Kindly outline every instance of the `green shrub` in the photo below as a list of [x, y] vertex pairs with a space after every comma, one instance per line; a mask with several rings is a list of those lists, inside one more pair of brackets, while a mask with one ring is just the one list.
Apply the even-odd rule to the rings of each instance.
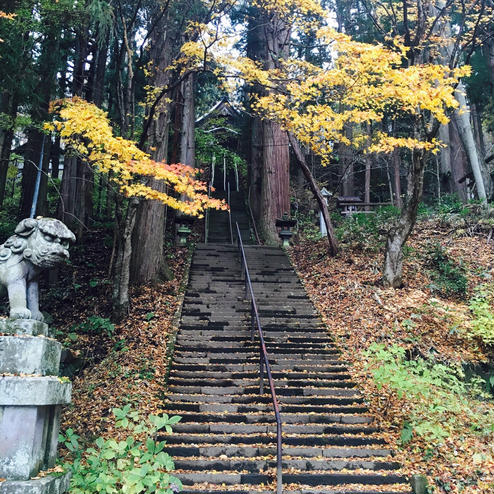
[[438, 201], [436, 206], [438, 214], [457, 214], [464, 215], [468, 214], [468, 210], [465, 205], [456, 194], [444, 194]]
[[393, 206], [383, 206], [378, 208], [373, 213], [355, 213], [346, 217], [339, 227], [336, 230], [336, 234], [340, 241], [347, 242], [357, 242], [366, 245], [377, 247], [377, 243], [384, 241], [386, 234], [390, 227], [399, 216], [399, 210]]
[[464, 273], [464, 269], [450, 258], [441, 245], [437, 243], [429, 248], [426, 254], [426, 263], [429, 268], [429, 272], [432, 279], [432, 282], [430, 286], [431, 290], [444, 296], [460, 296], [465, 294], [467, 289], [467, 279]]
[[99, 316], [94, 315], [89, 317], [83, 322], [75, 326], [74, 329], [79, 331], [85, 333], [96, 335], [101, 335], [105, 334], [109, 338], [113, 337], [115, 326], [108, 318], [104, 318]]
[[481, 399], [487, 397], [482, 390], [486, 383], [478, 380], [467, 384], [464, 380], [462, 367], [453, 367], [419, 358], [415, 360], [406, 360], [405, 348], [395, 345], [386, 348], [383, 344], [373, 343], [364, 354], [367, 361], [366, 368], [371, 374], [379, 389], [385, 386], [393, 390], [400, 399], [406, 399], [408, 416], [402, 431], [401, 438], [403, 443], [410, 441], [414, 435], [421, 437], [432, 446], [440, 444], [453, 432], [461, 429], [470, 431], [478, 435], [492, 434], [493, 428], [492, 411], [486, 414]]
[[467, 331], [467, 336], [480, 339], [484, 344], [490, 346], [494, 345], [494, 286], [492, 284], [482, 284], [476, 288], [474, 297], [470, 301], [469, 307], [474, 317], [470, 327]]
[[[119, 441], [99, 437], [92, 446], [84, 450], [80, 447], [79, 438], [71, 429], [60, 435], [60, 440], [71, 453], [74, 463], [65, 463], [64, 467], [72, 472], [70, 487], [71, 494], [116, 493], [134, 494], [145, 493], [172, 494], [182, 488], [180, 480], [168, 473], [174, 469], [174, 463], [171, 457], [163, 451], [166, 442], [154, 440], [155, 434], [162, 428], [171, 433], [171, 426], [181, 419], [177, 416], [170, 417], [150, 415], [147, 420], [141, 421], [138, 412], [130, 410], [130, 404], [121, 409], [114, 407], [113, 412], [117, 420], [115, 426], [129, 431], [126, 440]], [[137, 440], [136, 436], [145, 436], [144, 440]]]

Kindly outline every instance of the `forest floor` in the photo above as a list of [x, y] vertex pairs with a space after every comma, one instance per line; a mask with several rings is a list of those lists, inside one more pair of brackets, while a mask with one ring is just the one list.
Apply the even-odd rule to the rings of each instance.
[[[384, 289], [380, 282], [382, 258], [381, 238], [375, 241], [368, 235], [352, 234], [345, 237], [339, 257], [329, 259], [324, 240], [301, 240], [290, 251], [291, 258], [312, 300], [342, 351], [342, 357], [354, 363], [353, 372], [368, 398], [371, 410], [388, 430], [390, 443], [402, 445], [396, 454], [408, 472], [426, 474], [435, 492], [477, 494], [491, 492], [494, 467], [491, 439], [494, 408], [487, 395], [480, 391], [479, 399], [469, 400], [469, 406], [445, 411], [440, 418], [449, 417], [447, 436], [440, 441], [417, 433], [414, 428], [421, 415], [431, 411], [414, 409], [413, 397], [401, 396], [393, 386], [379, 385], [372, 377], [372, 360], [366, 350], [374, 343], [406, 348], [406, 356], [444, 364], [448, 367], [468, 362], [484, 368], [489, 356], [485, 347], [462, 333], [462, 327], [468, 327], [472, 318], [468, 303], [476, 285], [494, 280], [494, 255], [492, 239], [489, 244], [484, 236], [456, 235], [449, 226], [437, 221], [420, 221], [409, 243], [405, 264], [404, 288], [396, 290]], [[59, 283], [44, 291], [45, 307], [49, 304], [55, 335], [67, 348], [64, 371], [73, 381], [73, 403], [63, 412], [62, 431], [71, 428], [87, 443], [100, 436], [119, 438], [126, 432], [116, 428], [112, 409], [129, 404], [143, 416], [159, 413], [164, 393], [171, 349], [190, 260], [190, 250], [169, 248], [168, 262], [175, 276], [172, 281], [133, 289], [130, 315], [122, 324], [113, 325], [109, 320], [111, 294], [107, 276], [112, 250], [110, 232], [95, 232], [73, 251], [70, 269], [61, 271]], [[446, 296], [434, 292], [430, 253], [439, 247], [460, 265], [467, 281], [463, 296]], [[489, 431], [469, 428], [470, 413], [479, 415], [491, 424]]]
[[[291, 249], [290, 256], [308, 293], [342, 352], [342, 358], [353, 363], [354, 377], [363, 389], [371, 410], [385, 429], [390, 431], [389, 439], [392, 444], [401, 444], [396, 456], [409, 474], [425, 474], [434, 492], [485, 493], [493, 491], [494, 471], [493, 441], [494, 405], [492, 398], [492, 382], [489, 392], [474, 379], [464, 384], [463, 369], [492, 370], [492, 347], [487, 347], [471, 335], [472, 315], [468, 304], [477, 286], [488, 283], [492, 289], [494, 277], [494, 245], [484, 236], [467, 236], [464, 231], [458, 235], [449, 223], [436, 219], [419, 222], [408, 244], [404, 267], [404, 286], [399, 289], [385, 289], [381, 282], [383, 258], [383, 237], [367, 235], [361, 230], [347, 237], [337, 258], [328, 258], [326, 240], [303, 240]], [[440, 268], [456, 266], [459, 280], [450, 276], [445, 287], [437, 271], [438, 263]], [[403, 354], [390, 353], [389, 349], [404, 348]]]
[[66, 350], [61, 372], [70, 377], [73, 383], [72, 404], [64, 410], [61, 431], [71, 428], [80, 437], [83, 445], [101, 436], [119, 439], [126, 437], [126, 429], [116, 428], [112, 409], [129, 405], [143, 417], [160, 413], [172, 346], [177, 326], [180, 306], [190, 259], [190, 249], [169, 247], [167, 261], [174, 276], [172, 280], [153, 285], [132, 288], [130, 314], [121, 324], [112, 324], [109, 318], [110, 312], [111, 289], [108, 279], [108, 269], [111, 257], [109, 235], [101, 230], [92, 233], [71, 254], [70, 269], [65, 269], [56, 287], [45, 292], [45, 298], [49, 301], [51, 318], [50, 326], [56, 328], [55, 335], [63, 344]]

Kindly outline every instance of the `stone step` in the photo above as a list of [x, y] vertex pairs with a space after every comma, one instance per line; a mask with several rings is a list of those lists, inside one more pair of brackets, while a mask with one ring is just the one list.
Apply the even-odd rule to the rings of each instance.
[[[331, 485], [338, 486], [342, 484], [356, 484], [379, 485], [402, 483], [407, 483], [406, 477], [398, 474], [368, 472], [370, 473], [328, 473], [324, 472], [299, 473], [295, 474], [287, 473], [283, 474], [283, 482], [286, 484], [298, 484], [318, 486], [323, 485]], [[229, 473], [193, 472], [179, 472], [176, 474], [183, 484], [187, 485], [201, 482], [225, 485], [245, 484], [258, 485], [270, 482], [274, 474], [227, 472]]]
[[[291, 397], [296, 397], [297, 400], [301, 397], [336, 397], [340, 400], [340, 397], [353, 398], [360, 398], [361, 394], [358, 390], [351, 388], [339, 387], [302, 387], [283, 387], [278, 385], [275, 392], [282, 402]], [[212, 386], [196, 386], [194, 382], [186, 385], [178, 385], [170, 382], [169, 393], [180, 393], [208, 395], [217, 395], [223, 397], [238, 396], [239, 393], [245, 395], [251, 395], [255, 396], [259, 391], [259, 387], [257, 383], [251, 386], [230, 386], [226, 385]]]
[[[230, 458], [237, 457], [253, 457], [276, 456], [276, 445], [261, 446], [243, 445], [213, 445], [203, 442], [193, 445], [166, 445], [166, 451], [171, 455], [177, 457], [189, 457], [218, 458], [223, 455]], [[291, 457], [302, 458], [358, 458], [373, 459], [378, 458], [382, 459], [387, 458], [391, 458], [392, 452], [390, 449], [378, 446], [348, 446], [344, 447], [338, 446], [333, 446], [325, 448], [310, 446], [296, 446], [284, 445], [283, 450], [283, 458], [286, 459]]]
[[[214, 371], [237, 372], [258, 371], [259, 367], [259, 363], [257, 359], [255, 362], [247, 363], [232, 362], [212, 364], [209, 362], [203, 363], [175, 362], [174, 367], [176, 369], [202, 371], [200, 370]], [[316, 373], [321, 372], [348, 372], [348, 367], [342, 361], [338, 361], [328, 365], [292, 365], [288, 363], [283, 365], [279, 364], [271, 364], [271, 370], [275, 373], [278, 371], [283, 371], [283, 373], [294, 372], [312, 372]]]
[[[207, 390], [209, 394], [187, 393], [186, 391], [192, 388], [186, 387], [184, 391], [180, 391], [175, 387], [171, 387], [167, 396], [167, 400], [171, 402], [205, 403], [228, 404], [260, 404], [271, 403], [272, 399], [270, 395], [264, 395], [260, 396], [256, 393], [259, 391], [257, 387], [252, 390], [257, 394], [239, 394], [234, 391], [239, 388], [233, 387], [217, 388], [211, 387]], [[282, 395], [278, 389], [277, 394], [280, 402], [284, 404], [302, 405], [352, 405], [361, 404], [363, 401], [360, 395], [347, 397], [335, 395], [329, 396], [302, 396]]]
[[[270, 459], [259, 459], [255, 457], [244, 457], [221, 460], [217, 458], [197, 459], [179, 458], [175, 457], [174, 461], [176, 469], [194, 471], [200, 470], [207, 471], [227, 471], [232, 470], [254, 472], [260, 472], [270, 470], [276, 467], [277, 463], [275, 455]], [[298, 459], [286, 459], [282, 461], [282, 469], [294, 469], [302, 471], [310, 471], [317, 470], [324, 471], [329, 470], [334, 471], [363, 469], [366, 470], [395, 470], [400, 467], [399, 463], [393, 461], [342, 459], [309, 459], [302, 458]]]
[[[266, 404], [255, 403], [245, 404], [198, 402], [192, 402], [170, 401], [164, 405], [167, 411], [177, 414], [183, 413], [185, 411], [207, 413], [254, 413], [259, 412], [274, 413], [272, 403]], [[328, 404], [321, 405], [297, 404], [296, 405], [280, 403], [280, 413], [284, 414], [288, 413], [317, 414], [364, 414], [368, 413], [368, 408], [362, 405]]]
[[[215, 378], [203, 379], [198, 378], [193, 380], [190, 379], [190, 376], [179, 376], [172, 374], [168, 381], [168, 386], [187, 386], [202, 387], [206, 386], [223, 387], [231, 387], [236, 386], [240, 387], [244, 390], [252, 388], [257, 389], [260, 381], [259, 376], [254, 375], [250, 378], [230, 379]], [[285, 389], [283, 388], [291, 389], [289, 388], [301, 389], [305, 387], [310, 387], [310, 389], [318, 389], [325, 390], [337, 388], [354, 388], [355, 384], [351, 381], [347, 380], [336, 380], [334, 383], [326, 380], [320, 380], [316, 381], [312, 379], [296, 380], [292, 380], [280, 378], [274, 378], [276, 388]], [[321, 391], [325, 394], [330, 394], [326, 391]]]
[[[185, 445], [189, 444], [194, 445], [201, 442], [207, 444], [249, 444], [260, 445], [274, 443], [276, 442], [276, 434], [266, 434], [262, 435], [254, 434], [244, 434], [240, 435], [224, 434], [198, 434], [190, 433], [174, 434], [170, 436], [160, 436], [158, 432], [158, 440], [166, 440], [167, 444], [172, 445]], [[384, 439], [379, 437], [366, 436], [334, 435], [320, 435], [316, 436], [283, 434], [283, 444], [295, 446], [353, 446], [382, 445], [386, 444]]]
[[[253, 342], [249, 334], [247, 334], [236, 338], [216, 336], [210, 338], [199, 335], [178, 335], [177, 340], [181, 347], [200, 348], [246, 348], [259, 349], [259, 344], [257, 336]], [[337, 346], [329, 340], [317, 342], [295, 341], [288, 341], [278, 340], [266, 337], [265, 340], [268, 348], [279, 349], [289, 349], [290, 351], [299, 349], [302, 351], [312, 351], [337, 350]]]
[[[253, 354], [252, 357], [242, 359], [232, 356], [229, 358], [220, 354], [216, 356], [203, 357], [193, 358], [185, 354], [183, 355], [175, 355], [174, 360], [178, 363], [202, 364], [210, 366], [214, 364], [234, 364], [243, 362], [248, 363], [257, 364], [259, 359], [258, 356]], [[301, 366], [305, 364], [308, 366], [318, 367], [323, 362], [329, 366], [338, 364], [338, 360], [329, 358], [314, 359], [290, 358], [285, 358], [279, 357], [273, 358], [268, 355], [271, 365], [272, 370], [287, 368], [291, 369], [295, 366]]]
[[[195, 433], [202, 434], [206, 433], [217, 434], [251, 434], [256, 433], [260, 434], [271, 433], [276, 433], [276, 424], [263, 424], [259, 423], [255, 424], [221, 423], [185, 423], [182, 421], [174, 426], [174, 433]], [[372, 434], [380, 431], [375, 427], [351, 424], [339, 425], [312, 424], [297, 424], [283, 424], [283, 435], [291, 434]]]
[[[258, 345], [231, 346], [227, 345], [211, 346], [202, 346], [180, 345], [176, 345], [175, 354], [178, 357], [182, 357], [193, 356], [198, 357], [225, 358], [228, 356], [232, 358], [243, 359], [258, 355], [259, 349]], [[304, 348], [299, 351], [288, 347], [280, 347], [273, 345], [267, 346], [268, 354], [273, 362], [277, 359], [285, 359], [290, 360], [303, 358], [305, 356], [311, 357], [315, 354], [319, 360], [333, 360], [340, 354], [339, 350], [332, 348], [319, 348], [315, 347]]]
[[[181, 411], [182, 423], [187, 423], [191, 422], [200, 423], [227, 423], [231, 424], [240, 423], [250, 424], [259, 423], [275, 423], [275, 418], [273, 413], [227, 413], [201, 413], [187, 412]], [[373, 420], [372, 416], [336, 414], [332, 415], [327, 413], [318, 414], [302, 413], [293, 414], [287, 413], [283, 413], [282, 420], [283, 424], [341, 424], [371, 424]]]
[[[307, 382], [314, 386], [324, 385], [330, 380], [333, 387], [338, 382], [342, 381], [350, 387], [356, 385], [350, 381], [351, 375], [344, 373], [295, 373], [297, 372], [284, 373], [272, 372], [273, 380], [282, 385], [286, 383], [290, 385], [301, 385]], [[170, 373], [169, 385], [172, 379], [191, 379], [195, 381], [202, 379], [252, 379], [255, 383], [259, 383], [259, 374], [257, 369], [249, 372], [203, 371], [193, 371], [181, 370], [173, 367]]]
[[[185, 337], [196, 337], [210, 341], [224, 341], [240, 339], [243, 341], [250, 338], [250, 328], [245, 327], [237, 330], [231, 328], [219, 330], [197, 328], [193, 329], [186, 329], [182, 328], [178, 334], [178, 338]], [[325, 333], [306, 332], [300, 330], [296, 331], [266, 331], [264, 336], [266, 341], [275, 342], [287, 341], [292, 342], [302, 341], [309, 342], [327, 342], [332, 344], [332, 340]]]

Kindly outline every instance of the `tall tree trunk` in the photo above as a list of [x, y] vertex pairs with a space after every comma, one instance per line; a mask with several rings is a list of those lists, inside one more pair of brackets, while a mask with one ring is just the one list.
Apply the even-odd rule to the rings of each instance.
[[249, 179], [251, 195], [250, 205], [255, 219], [259, 221], [261, 213], [262, 174], [263, 162], [263, 121], [258, 117], [253, 117], [251, 120], [251, 143], [250, 156]]
[[33, 128], [27, 132], [28, 139], [26, 145], [26, 152], [24, 158], [24, 163], [22, 171], [21, 192], [21, 197], [19, 206], [18, 219], [20, 220], [30, 216], [35, 192], [38, 170], [41, 164], [39, 161], [42, 147], [43, 136], [37, 129]]
[[[338, 148], [338, 152], [340, 161], [341, 189], [342, 196], [355, 196], [354, 175], [354, 156], [351, 147], [340, 143]], [[349, 125], [345, 125], [345, 136], [351, 140], [352, 138], [352, 129]]]
[[469, 199], [469, 193], [466, 179], [465, 178], [468, 172], [468, 159], [465, 153], [465, 151], [460, 139], [455, 120], [453, 118], [448, 125], [449, 135], [451, 164], [452, 182], [454, 187], [452, 191], [456, 193], [464, 203]]
[[[371, 178], [371, 172], [372, 160], [370, 155], [365, 156], [365, 171], [364, 194], [364, 202], [369, 204], [370, 200]], [[369, 206], [366, 206], [366, 210], [369, 210]]]
[[90, 83], [90, 89], [91, 93], [89, 98], [96, 106], [101, 107], [104, 98], [105, 78], [106, 68], [109, 46], [109, 34], [107, 34], [101, 46], [98, 46], [95, 55], [95, 59], [92, 65], [92, 79]]
[[338, 244], [334, 232], [328, 208], [324, 197], [323, 197], [306, 161], [305, 157], [299, 144], [295, 137], [292, 134], [288, 133], [288, 138], [295, 155], [297, 162], [303, 173], [317, 201], [323, 217], [326, 227], [329, 252], [330, 256], [335, 256], [338, 251]]
[[[166, 211], [165, 205], [157, 201], [146, 200], [140, 202], [137, 213], [136, 226], [133, 233], [132, 244], [131, 282], [141, 284], [171, 278], [171, 274], [164, 257], [164, 234]], [[167, 32], [168, 16], [163, 16], [159, 26], [155, 29], [152, 37], [150, 58], [153, 62], [153, 68], [154, 72], [150, 84], [155, 87], [165, 87], [169, 82], [170, 72], [166, 70], [171, 60], [172, 41]], [[155, 161], [166, 161], [168, 156], [169, 120], [170, 106], [168, 102], [161, 101], [149, 129], [149, 135], [147, 141], [147, 147]], [[149, 185], [163, 191], [164, 184], [153, 179], [149, 183]]]
[[[92, 216], [93, 210], [92, 200], [93, 182], [93, 170], [79, 159], [74, 157], [65, 157], [61, 188], [62, 202], [57, 209], [57, 213], [61, 219], [74, 229], [78, 238], [82, 236]], [[86, 79], [87, 74], [86, 67], [88, 55], [90, 51], [89, 30], [87, 22], [80, 27], [76, 41], [76, 45], [72, 87], [72, 95], [86, 97], [91, 91], [89, 83]], [[92, 60], [93, 65], [96, 60]]]
[[119, 322], [128, 315], [130, 303], [129, 293], [130, 268], [132, 248], [132, 235], [135, 225], [138, 203], [138, 199], [130, 199], [124, 219], [119, 222], [117, 217], [115, 224], [116, 231], [115, 238], [116, 243], [115, 250], [116, 253], [112, 277], [112, 320]]
[[[48, 116], [49, 103], [56, 90], [56, 75], [59, 61], [58, 56], [60, 37], [57, 27], [51, 24], [50, 19], [46, 19], [46, 35], [42, 42], [39, 62], [39, 80], [34, 92], [38, 95], [39, 101], [34, 107], [31, 115], [34, 123], [41, 124]], [[35, 190], [37, 182], [38, 170], [46, 172], [50, 154], [50, 137], [45, 135], [34, 126], [28, 131], [27, 154], [27, 159], [24, 165], [22, 176], [22, 191], [19, 212], [20, 219], [30, 215]], [[42, 194], [38, 194], [38, 203], [43, 204], [45, 200], [46, 187], [41, 189]], [[40, 161], [42, 149], [44, 153], [43, 159], [48, 161], [44, 164]]]
[[[278, 236], [275, 224], [275, 220], [290, 211], [289, 192], [289, 153], [288, 142], [285, 132], [281, 130], [278, 124], [270, 121], [263, 121], [255, 117], [252, 123], [251, 170], [250, 178], [252, 205], [253, 212], [259, 223], [259, 229], [265, 241], [269, 244], [277, 244]], [[249, 21], [249, 33], [247, 43], [248, 56], [262, 63], [264, 69], [275, 69], [278, 59], [288, 55], [289, 27], [280, 19], [275, 17], [266, 22], [266, 17], [260, 9], [252, 9], [253, 14]], [[251, 94], [263, 94], [260, 87], [252, 87]]]
[[469, 117], [469, 109], [464, 94], [465, 90], [463, 84], [460, 82], [455, 92], [455, 96], [460, 105], [459, 109], [455, 111], [454, 116], [459, 134], [461, 140], [467, 154], [474, 177], [477, 189], [477, 193], [480, 200], [485, 203], [487, 200], [484, 178], [482, 174], [482, 166], [476, 145]]
[[50, 136], [45, 136], [44, 155], [42, 165], [42, 172], [40, 178], [39, 193], [38, 206], [36, 211], [36, 215], [45, 216], [49, 216], [48, 205], [48, 201], [47, 194], [48, 188], [49, 168], [51, 155], [52, 141]]
[[401, 162], [400, 155], [398, 150], [394, 150], [392, 154], [393, 167], [394, 183], [394, 190], [395, 198], [394, 203], [397, 208], [401, 210], [402, 206], [401, 189]]
[[0, 130], [0, 207], [2, 206], [5, 195], [6, 182], [14, 133], [15, 120], [17, 115], [18, 103], [18, 97], [16, 92], [13, 96], [4, 92], [0, 97], [0, 111], [10, 117], [10, 125], [6, 128]]
[[180, 163], [193, 167], [195, 162], [195, 112], [194, 101], [195, 93], [194, 89], [195, 83], [195, 74], [191, 72], [183, 82], [182, 86], [183, 102], [183, 107], [181, 127], [180, 152]]
[[51, 171], [51, 175], [53, 179], [58, 179], [60, 172], [60, 163], [61, 149], [60, 144], [61, 144], [60, 140], [60, 136], [57, 134], [51, 148], [51, 162], [52, 166]]
[[57, 218], [59, 218], [65, 223], [73, 227], [78, 223], [75, 214], [75, 202], [74, 197], [76, 193], [76, 184], [77, 178], [76, 174], [77, 166], [77, 157], [64, 155], [64, 163], [61, 187], [61, 196], [57, 210]]
[[426, 160], [424, 151], [412, 151], [412, 163], [410, 164], [407, 176], [407, 188], [406, 201], [401, 213], [399, 220], [393, 225], [388, 234], [386, 242], [383, 275], [383, 282], [385, 286], [396, 288], [402, 286], [403, 262], [403, 247], [409, 236], [416, 221], [418, 208], [422, 194], [424, 173]]
[[478, 104], [473, 102], [472, 102], [470, 106], [472, 119], [473, 129], [475, 139], [480, 156], [481, 161], [483, 161], [485, 157], [486, 153], [484, 140], [484, 136], [482, 126], [481, 112]]
[[279, 125], [268, 121], [263, 121], [263, 155], [262, 182], [260, 227], [263, 237], [267, 244], [277, 244], [279, 239], [275, 223], [276, 219], [282, 217], [285, 213], [290, 214], [289, 186], [289, 152], [287, 136], [285, 131], [282, 131]]
[[455, 190], [451, 159], [451, 145], [449, 131], [449, 124], [442, 124], [439, 129], [439, 137], [444, 146], [441, 148], [440, 155], [440, 179], [441, 189], [446, 193], [451, 193]]

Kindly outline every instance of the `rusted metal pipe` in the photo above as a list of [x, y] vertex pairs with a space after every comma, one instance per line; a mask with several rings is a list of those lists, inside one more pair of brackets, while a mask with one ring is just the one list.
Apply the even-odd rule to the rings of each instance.
[[277, 440], [277, 457], [276, 480], [277, 487], [276, 490], [277, 494], [282, 494], [283, 485], [282, 480], [282, 425], [280, 412], [272, 375], [270, 365], [256, 301], [249, 272], [245, 251], [241, 237], [238, 222], [236, 222], [236, 227], [238, 239], [238, 243], [241, 260], [242, 273], [245, 277], [246, 295], [246, 299], [250, 294], [251, 304], [251, 335], [253, 339], [254, 328], [257, 327], [260, 344], [260, 395], [264, 394], [264, 371], [266, 373], [268, 380], [276, 422]]

